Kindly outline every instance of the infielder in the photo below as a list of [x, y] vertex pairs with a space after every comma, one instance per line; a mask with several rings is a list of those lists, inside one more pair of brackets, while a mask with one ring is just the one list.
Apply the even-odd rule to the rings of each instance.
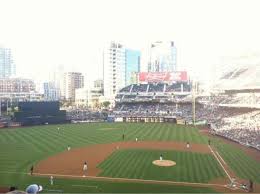
[[190, 147], [190, 143], [188, 141], [186, 147], [189, 148]]
[[160, 156], [160, 161], [162, 161], [163, 160], [162, 153]]
[[83, 171], [87, 171], [87, 163], [85, 162], [83, 166]]
[[67, 150], [70, 151], [71, 148], [68, 144]]
[[136, 143], [138, 140], [137, 136], [135, 139]]

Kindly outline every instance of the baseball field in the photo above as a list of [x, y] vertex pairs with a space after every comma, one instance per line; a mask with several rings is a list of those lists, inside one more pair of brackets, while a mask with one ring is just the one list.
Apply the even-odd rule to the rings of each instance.
[[[209, 136], [197, 128], [190, 126], [176, 125], [164, 123], [89, 123], [83, 124], [50, 125], [18, 128], [0, 129], [0, 187], [16, 186], [23, 191], [27, 185], [34, 183], [41, 184], [46, 192], [72, 192], [77, 193], [81, 192], [140, 193], [168, 193], [187, 193], [244, 192], [238, 185], [251, 179], [256, 187], [255, 191], [259, 192], [260, 176], [260, 154], [256, 151], [251, 151], [220, 138]], [[161, 157], [165, 160], [173, 162], [173, 166], [159, 166], [152, 163]], [[234, 178], [237, 186], [230, 188], [229, 184]], [[50, 185], [50, 176], [54, 176], [54, 184]], [[83, 171], [84, 161], [88, 164], [87, 170]], [[33, 176], [29, 174], [32, 164], [34, 168]], [[207, 145], [210, 138], [211, 144]]]

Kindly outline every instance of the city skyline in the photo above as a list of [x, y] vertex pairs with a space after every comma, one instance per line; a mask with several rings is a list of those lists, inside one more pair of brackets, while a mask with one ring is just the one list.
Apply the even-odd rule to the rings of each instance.
[[3, 27], [0, 32], [0, 44], [12, 48], [17, 67], [17, 75], [35, 79], [48, 80], [50, 74], [58, 65], [63, 65], [66, 71], [73, 71], [82, 72], [90, 80], [102, 78], [102, 52], [106, 43], [114, 40], [134, 49], [141, 50], [142, 56], [141, 71], [146, 71], [147, 59], [149, 48], [151, 42], [169, 40], [174, 41], [177, 48], [177, 66], [182, 70], [188, 70], [190, 74], [209, 80], [214, 69], [220, 65], [226, 65], [223, 57], [241, 56], [245, 53], [260, 52], [260, 41], [258, 37], [260, 30], [257, 24], [260, 14], [257, 9], [258, 2], [253, 0], [249, 2], [243, 1], [213, 1], [209, 2], [204, 0], [192, 1], [120, 1], [116, 0], [106, 1], [47, 1], [37, 1], [26, 0], [21, 2], [13, 0], [5, 1], [0, 1], [0, 21]]

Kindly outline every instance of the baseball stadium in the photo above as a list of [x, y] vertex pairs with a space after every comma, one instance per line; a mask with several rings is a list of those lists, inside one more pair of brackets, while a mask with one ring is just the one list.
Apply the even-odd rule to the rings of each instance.
[[41, 184], [45, 193], [193, 193], [231, 193], [260, 192], [260, 131], [259, 88], [255, 87], [258, 80], [249, 76], [253, 70], [250, 66], [243, 66], [224, 74], [216, 85], [216, 91], [211, 94], [202, 94], [197, 92], [198, 85], [194, 82], [184, 81], [178, 81], [170, 84], [163, 82], [152, 83], [132, 84], [121, 89], [116, 96], [114, 108], [106, 112], [96, 112], [88, 110], [60, 110], [58, 102], [27, 102], [19, 103], [19, 111], [14, 115], [13, 122], [21, 125], [0, 129], [0, 186], [2, 190], [12, 186], [23, 190], [32, 183]]

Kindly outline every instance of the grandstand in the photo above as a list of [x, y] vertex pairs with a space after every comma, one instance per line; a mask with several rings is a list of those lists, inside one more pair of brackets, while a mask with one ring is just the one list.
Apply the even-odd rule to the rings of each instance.
[[114, 99], [118, 102], [123, 102], [138, 101], [140, 102], [145, 101], [143, 102], [150, 101], [163, 100], [172, 101], [181, 98], [186, 97], [186, 96], [191, 94], [191, 84], [188, 82], [178, 82], [170, 84], [164, 83], [160, 83], [138, 84], [133, 84], [125, 87], [120, 90]]
[[[260, 67], [252, 65], [238, 65], [237, 67], [224, 71], [214, 86], [212, 92], [208, 95], [204, 95], [198, 94], [194, 104], [192, 98], [192, 85], [188, 82], [176, 82], [171, 84], [163, 83], [155, 83], [133, 84], [126, 87], [120, 90], [115, 99], [116, 103], [113, 113], [114, 116], [126, 122], [164, 122], [170, 121], [164, 118], [170, 117], [177, 120], [184, 120], [188, 124], [193, 124], [194, 119], [192, 116], [193, 111], [192, 104], [196, 107], [195, 112], [195, 116], [197, 123], [208, 123], [211, 127], [211, 132], [245, 145], [260, 149], [260, 75]], [[161, 119], [150, 119], [148, 118], [163, 118]]]
[[[185, 116], [182, 115], [191, 115], [191, 107], [185, 103], [189, 103], [191, 105], [191, 84], [188, 82], [181, 81], [183, 82], [175, 82], [171, 84], [162, 82], [156, 83], [152, 83], [134, 84], [127, 86], [119, 91], [115, 99], [116, 103], [114, 108], [113, 115], [119, 120], [127, 122], [172, 122], [176, 123], [177, 119], [181, 119]], [[191, 123], [191, 117], [186, 117]]]

